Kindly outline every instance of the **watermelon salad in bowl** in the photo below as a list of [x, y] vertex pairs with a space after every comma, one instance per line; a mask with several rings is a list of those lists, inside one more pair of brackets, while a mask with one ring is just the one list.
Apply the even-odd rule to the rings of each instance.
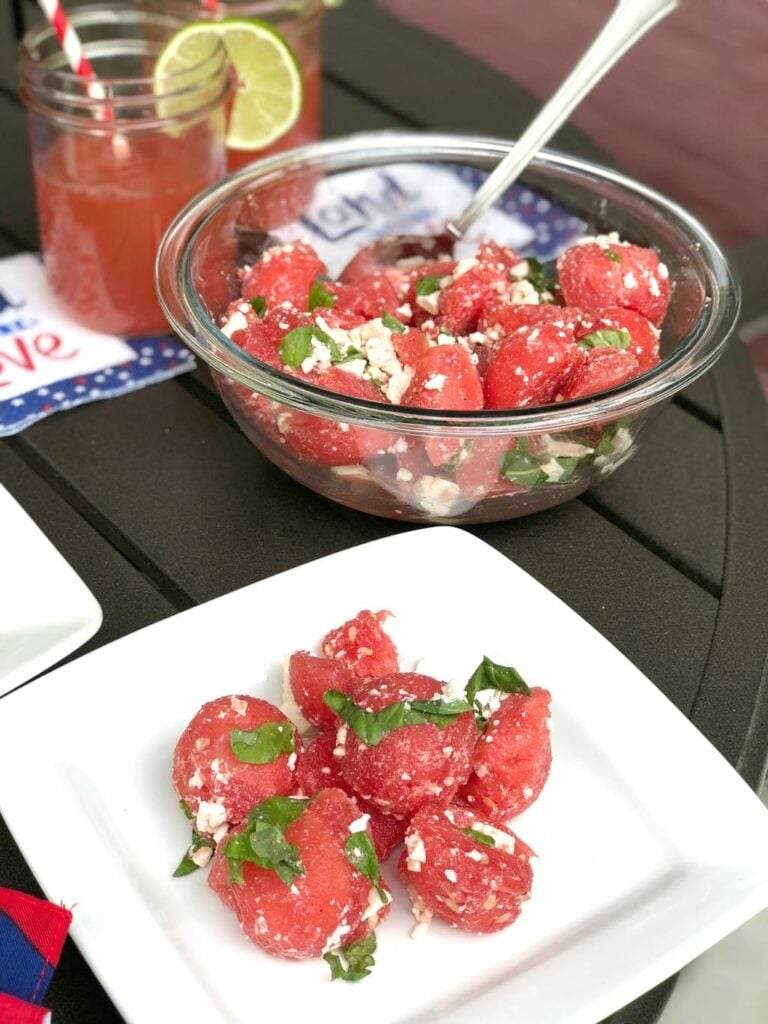
[[645, 425], [669, 399], [708, 370], [722, 352], [738, 318], [738, 291], [722, 253], [703, 227], [680, 207], [617, 172], [545, 150], [452, 253], [415, 254], [383, 269], [366, 258], [368, 244], [382, 235], [438, 231], [510, 148], [504, 140], [382, 131], [312, 145], [255, 163], [196, 197], [178, 216], [164, 237], [157, 258], [157, 288], [169, 322], [190, 348], [210, 366], [216, 386], [237, 424], [264, 455], [293, 478], [333, 501], [376, 515], [419, 522], [462, 524], [510, 519], [563, 503], [609, 475], [637, 450]]

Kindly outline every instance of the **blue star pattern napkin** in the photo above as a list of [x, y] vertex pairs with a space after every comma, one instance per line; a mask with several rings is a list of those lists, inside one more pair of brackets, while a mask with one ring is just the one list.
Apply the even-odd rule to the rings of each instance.
[[76, 324], [59, 310], [47, 283], [43, 266], [37, 254], [25, 253], [0, 260], [0, 436], [14, 434], [53, 413], [93, 401], [115, 397], [193, 369], [196, 363], [191, 353], [172, 336], [156, 336], [127, 340], [89, 330]]

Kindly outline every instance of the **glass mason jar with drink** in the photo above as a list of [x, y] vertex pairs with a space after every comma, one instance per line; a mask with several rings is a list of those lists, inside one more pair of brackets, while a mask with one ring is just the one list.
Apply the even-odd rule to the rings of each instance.
[[28, 111], [41, 243], [48, 280], [60, 306], [76, 321], [92, 329], [127, 337], [167, 332], [167, 323], [157, 301], [154, 286], [154, 261], [158, 244], [168, 224], [190, 198], [220, 178], [225, 171], [224, 139], [230, 82], [229, 63], [224, 46], [216, 36], [201, 40], [196, 50], [179, 56], [175, 63], [159, 68], [157, 60], [181, 25], [172, 16], [113, 5], [73, 8], [70, 20], [96, 77], [86, 78], [71, 71], [54, 30], [45, 23], [30, 29], [20, 45], [21, 93]]
[[[320, 30], [325, 0], [135, 0], [139, 5], [173, 14], [189, 24], [204, 20], [217, 22], [229, 51], [237, 82], [227, 148], [229, 170], [235, 170], [254, 160], [317, 140], [320, 126]], [[259, 33], [252, 19], [273, 30], [275, 34]], [[288, 47], [279, 47], [282, 39]]]

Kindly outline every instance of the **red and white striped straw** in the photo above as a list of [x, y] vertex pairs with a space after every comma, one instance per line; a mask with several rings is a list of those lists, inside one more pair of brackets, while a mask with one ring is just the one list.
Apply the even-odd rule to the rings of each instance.
[[80, 40], [71, 25], [60, 0], [38, 0], [39, 5], [56, 33], [68, 62], [74, 73], [81, 77], [90, 79], [95, 77], [94, 71], [88, 59], [85, 55]]

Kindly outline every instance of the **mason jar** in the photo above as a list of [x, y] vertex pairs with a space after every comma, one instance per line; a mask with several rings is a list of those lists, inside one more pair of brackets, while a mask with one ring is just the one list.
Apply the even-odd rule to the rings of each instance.
[[106, 4], [73, 9], [70, 19], [96, 77], [80, 77], [70, 69], [54, 30], [45, 22], [30, 29], [20, 43], [21, 94], [28, 112], [40, 239], [48, 281], [59, 306], [75, 321], [94, 330], [125, 337], [167, 333], [168, 326], [155, 295], [154, 262], [160, 238], [176, 214], [191, 198], [225, 174], [226, 107], [231, 88], [229, 64], [224, 47], [216, 36], [204, 41], [192, 62], [161, 76], [155, 73], [156, 59], [181, 24], [177, 17]]

